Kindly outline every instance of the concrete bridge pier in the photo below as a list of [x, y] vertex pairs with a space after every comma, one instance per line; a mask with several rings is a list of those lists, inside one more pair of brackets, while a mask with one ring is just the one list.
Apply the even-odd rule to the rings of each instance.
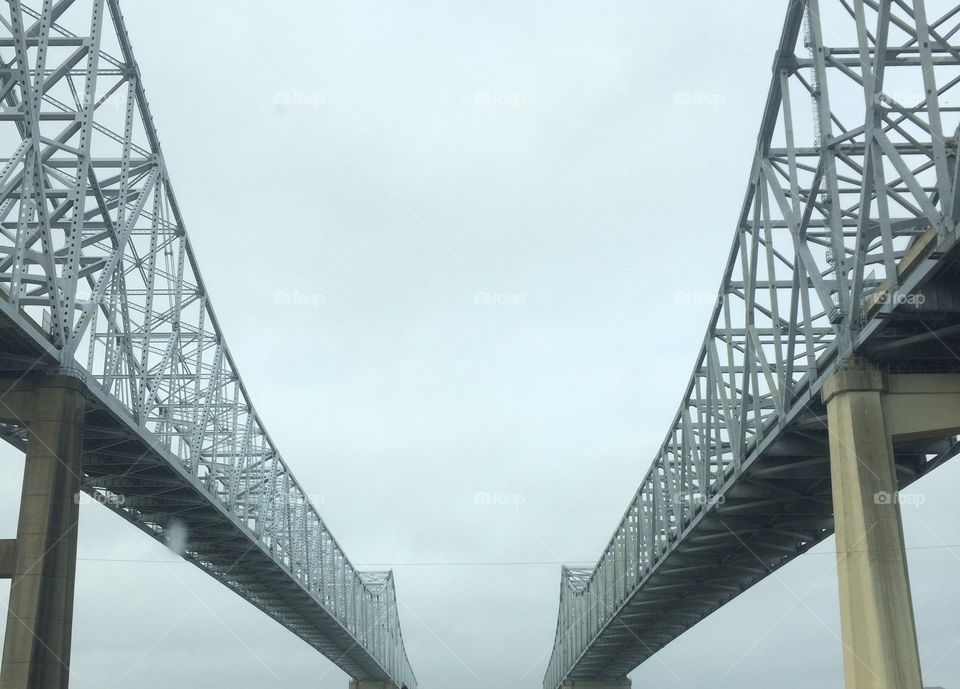
[[79, 503], [77, 499], [81, 484], [82, 426], [85, 405], [80, 381], [67, 376], [39, 376], [23, 380], [0, 382], [0, 421], [26, 425], [28, 436], [22, 494], [16, 540], [0, 541], [0, 575], [12, 579], [0, 676], [0, 689], [64, 689], [68, 686], [76, 560]]
[[630, 689], [631, 685], [631, 680], [626, 677], [612, 680], [581, 680], [565, 679], [561, 685], [561, 689]]
[[905, 549], [892, 440], [944, 436], [960, 430], [960, 375], [887, 375], [863, 362], [852, 362], [827, 382], [821, 395], [827, 407], [840, 600], [840, 608], [846, 689], [923, 689]]
[[349, 683], [349, 689], [397, 689], [393, 682], [384, 680], [361, 680], [351, 679]]

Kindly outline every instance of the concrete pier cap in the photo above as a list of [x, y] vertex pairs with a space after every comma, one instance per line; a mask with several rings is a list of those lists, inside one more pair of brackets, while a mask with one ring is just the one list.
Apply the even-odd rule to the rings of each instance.
[[845, 684], [847, 689], [922, 689], [921, 671], [902, 524], [894, 440], [947, 437], [960, 432], [960, 376], [953, 374], [888, 374], [863, 359], [848, 359], [824, 385], [821, 393], [827, 412], [833, 504], [836, 540]]

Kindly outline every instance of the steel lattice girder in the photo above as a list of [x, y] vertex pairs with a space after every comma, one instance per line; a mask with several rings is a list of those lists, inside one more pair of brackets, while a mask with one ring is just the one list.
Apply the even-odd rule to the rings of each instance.
[[[957, 140], [958, 108], [945, 105], [960, 84], [960, 4], [930, 1], [794, 0], [789, 3], [748, 186], [710, 324], [673, 425], [598, 564], [591, 571], [563, 569], [556, 637], [543, 688], [556, 689], [564, 679], [620, 678], [702, 618], [833, 532], [825, 413], [818, 395], [823, 383], [846, 356], [866, 356], [893, 370], [957, 370], [959, 360], [952, 353], [960, 327], [958, 220], [960, 213]], [[899, 482], [904, 485], [958, 453], [957, 437], [896, 445]]]
[[[353, 567], [282, 458], [253, 407], [219, 327], [185, 231], [117, 0], [10, 1], [8, 18], [0, 16], [0, 133], [0, 275], [0, 361], [7, 372], [73, 371], [86, 382], [90, 405], [84, 442], [86, 489], [145, 531], [163, 540], [175, 521], [189, 533], [185, 556], [293, 630], [356, 678], [384, 679], [414, 689], [417, 685], [403, 647], [392, 575], [361, 573]], [[22, 445], [22, 430], [5, 428], [4, 438]]]

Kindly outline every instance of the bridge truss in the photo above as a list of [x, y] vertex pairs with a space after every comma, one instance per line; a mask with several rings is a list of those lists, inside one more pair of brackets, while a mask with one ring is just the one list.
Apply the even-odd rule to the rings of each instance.
[[[939, 372], [960, 370], [960, 262], [957, 245], [960, 204], [957, 128], [960, 117], [960, 4], [927, 0], [791, 0], [772, 68], [773, 73], [745, 195], [711, 319], [682, 400], [665, 439], [595, 568], [562, 570], [557, 634], [543, 687], [557, 689], [565, 679], [619, 679], [708, 614], [831, 534], [833, 522], [825, 409], [819, 395], [823, 383], [847, 357], [865, 357], [888, 371]], [[899, 484], [904, 486], [958, 453], [956, 436], [895, 445]]]
[[[8, 0], [9, 13], [0, 17], [0, 304], [0, 367], [11, 376], [67, 371], [84, 380], [88, 402], [84, 442], [84, 487], [145, 532], [164, 541], [175, 527], [187, 533], [184, 556], [302, 637], [354, 678], [384, 680], [415, 689], [416, 682], [403, 646], [391, 573], [358, 571], [350, 562], [282, 458], [251, 401], [220, 328], [189, 241], [164, 160], [118, 0]], [[4, 438], [21, 447], [26, 443], [23, 427], [4, 427]]]

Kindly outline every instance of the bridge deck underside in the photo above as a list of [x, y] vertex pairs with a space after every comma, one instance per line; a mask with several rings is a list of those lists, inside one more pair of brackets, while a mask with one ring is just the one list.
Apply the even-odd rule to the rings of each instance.
[[[731, 480], [713, 504], [707, 506], [664, 549], [665, 555], [618, 611], [610, 610], [611, 619], [569, 673], [571, 679], [614, 679], [625, 675], [671, 641], [741, 593], [834, 533], [826, 412], [817, 394], [811, 396], [806, 406], [768, 447]], [[927, 298], [923, 310], [900, 309], [885, 318], [859, 353], [891, 372], [960, 372], [960, 253], [956, 248], [933, 269], [922, 291]], [[960, 452], [954, 436], [894, 444], [899, 486], [905, 487]]]
[[[670, 552], [646, 583], [620, 611], [570, 675], [572, 679], [621, 678], [689, 628], [773, 572], [833, 533], [833, 521], [830, 491], [829, 462], [825, 451], [821, 454], [768, 457], [744, 474], [725, 500]], [[898, 477], [904, 487], [937, 465], [924, 460], [925, 452], [948, 449], [943, 442], [930, 446], [897, 448]], [[808, 436], [804, 441], [812, 449], [816, 442]], [[763, 491], [763, 500], [754, 496]]]
[[[108, 397], [89, 383], [84, 439], [84, 489], [143, 531], [164, 543], [164, 532], [176, 519], [186, 536], [183, 557], [248, 600], [332, 660], [353, 677], [360, 679], [390, 680], [386, 674], [353, 637], [316, 600], [231, 513], [210, 499], [199, 481], [141, 436], [126, 415], [116, 410]], [[58, 369], [57, 361], [5, 313], [0, 312], [0, 375], [8, 379]], [[3, 427], [3, 438], [20, 449], [25, 448], [25, 433], [23, 427]], [[109, 496], [122, 496], [122, 502]]]

